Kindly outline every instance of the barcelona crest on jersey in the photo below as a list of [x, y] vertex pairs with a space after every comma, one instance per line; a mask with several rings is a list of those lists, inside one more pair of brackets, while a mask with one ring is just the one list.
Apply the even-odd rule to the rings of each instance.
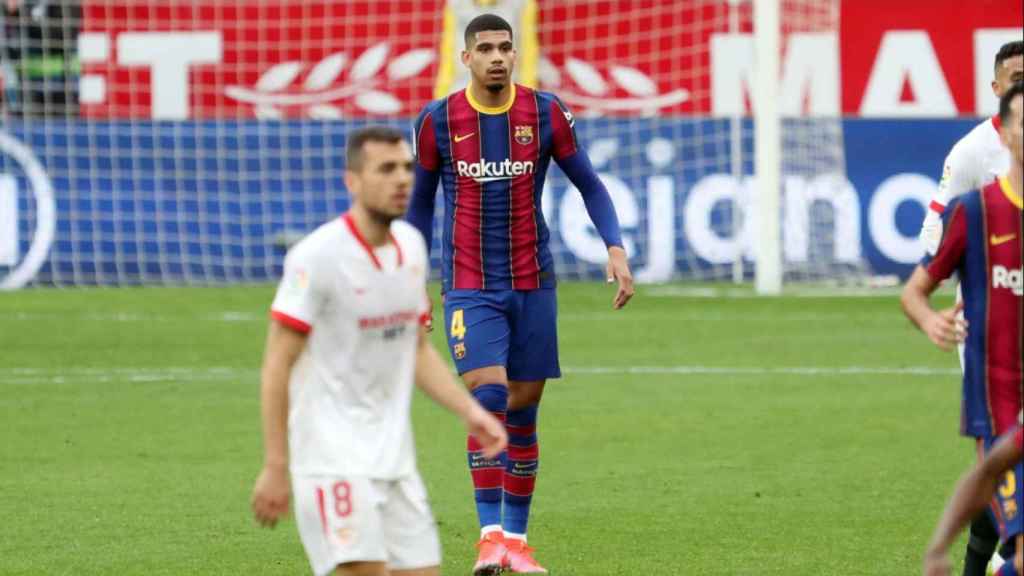
[[533, 132], [533, 126], [529, 125], [520, 125], [515, 127], [515, 140], [522, 145], [528, 145], [532, 142], [534, 137]]

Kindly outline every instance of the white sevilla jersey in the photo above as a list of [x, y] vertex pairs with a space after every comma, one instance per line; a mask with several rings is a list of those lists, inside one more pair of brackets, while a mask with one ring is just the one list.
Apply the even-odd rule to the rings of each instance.
[[272, 315], [279, 323], [309, 334], [306, 346], [290, 375], [288, 424], [291, 472], [304, 475], [351, 475], [379, 479], [396, 479], [415, 473], [415, 460], [410, 411], [419, 323], [428, 310], [426, 295], [427, 253], [421, 234], [403, 220], [391, 223], [391, 243], [374, 249], [368, 246], [348, 214], [323, 225], [293, 247], [286, 258], [284, 274], [272, 306]]
[[941, 214], [945, 207], [951, 200], [964, 193], [979, 189], [1009, 171], [1011, 161], [1010, 152], [1003, 144], [999, 134], [1000, 122], [999, 117], [995, 116], [982, 122], [956, 143], [946, 158], [941, 179], [938, 188], [926, 213], [921, 233], [921, 238], [929, 254], [935, 254], [942, 236]]

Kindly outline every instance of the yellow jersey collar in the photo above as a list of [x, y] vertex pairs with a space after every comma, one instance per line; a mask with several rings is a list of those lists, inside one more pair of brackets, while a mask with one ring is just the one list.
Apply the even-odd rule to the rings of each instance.
[[1003, 176], [999, 178], [1000, 186], [1005, 196], [1019, 209], [1024, 209], [1024, 200], [1021, 195], [1015, 192], [1007, 176]]
[[511, 109], [515, 101], [516, 95], [516, 84], [512, 82], [510, 96], [507, 102], [501, 106], [493, 107], [485, 106], [476, 101], [469, 86], [465, 90], [466, 97], [470, 105], [478, 112], [486, 114], [502, 114]]

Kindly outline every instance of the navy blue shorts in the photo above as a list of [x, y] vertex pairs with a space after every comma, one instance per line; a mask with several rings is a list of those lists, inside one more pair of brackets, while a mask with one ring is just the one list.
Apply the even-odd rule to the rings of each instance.
[[504, 366], [511, 381], [533, 381], [560, 377], [557, 338], [557, 302], [555, 288], [523, 291], [507, 290], [451, 290], [444, 295], [445, 329], [450, 352], [460, 375], [475, 369], [493, 366]]
[[[1000, 531], [1000, 539], [1005, 542], [1020, 534], [1024, 534], [1024, 480], [1024, 462], [1018, 462], [1014, 468], [1006, 472], [999, 484], [990, 510]], [[985, 452], [989, 452], [999, 438], [989, 437], [985, 439]]]

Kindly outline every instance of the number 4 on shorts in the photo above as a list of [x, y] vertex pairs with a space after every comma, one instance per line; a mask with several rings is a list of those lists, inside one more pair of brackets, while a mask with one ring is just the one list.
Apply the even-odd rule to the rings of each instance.
[[460, 340], [464, 340], [466, 333], [466, 328], [464, 322], [464, 313], [463, 309], [458, 309], [453, 311], [451, 323], [451, 336]]

